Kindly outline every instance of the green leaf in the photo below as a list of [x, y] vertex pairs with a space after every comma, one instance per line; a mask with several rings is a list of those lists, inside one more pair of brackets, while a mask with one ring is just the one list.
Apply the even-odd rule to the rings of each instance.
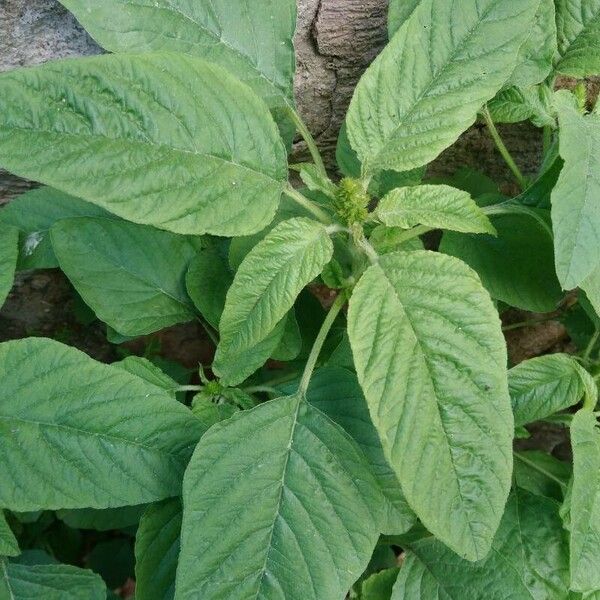
[[499, 91], [514, 70], [519, 50], [529, 35], [539, 0], [523, 0], [519, 2], [507, 2], [503, 0], [462, 0], [458, 2], [443, 0], [422, 0], [412, 15], [366, 72], [356, 88], [347, 117], [348, 136], [361, 161], [364, 175], [369, 176], [382, 169], [405, 171], [427, 164], [454, 142], [475, 120], [479, 109]]
[[388, 193], [381, 201], [376, 210], [376, 215], [385, 225], [408, 228], [421, 224], [429, 227], [447, 229], [468, 233], [486, 233], [495, 234], [495, 230], [487, 217], [474, 201], [468, 193], [445, 185], [423, 185], [421, 186], [399, 188]]
[[517, 61], [517, 65], [507, 85], [514, 85], [524, 87], [540, 83], [550, 74], [557, 49], [557, 28], [556, 24], [554, 0], [539, 0], [538, 5], [530, 35], [525, 43], [521, 46]]
[[224, 423], [213, 426], [198, 445], [185, 476], [183, 501], [184, 507], [181, 550], [177, 574], [176, 599], [201, 598], [205, 600], [220, 598], [296, 598], [306, 600], [342, 598], [367, 565], [378, 538], [382, 498], [362, 452], [341, 428], [298, 395], [278, 399], [237, 414]]
[[581, 592], [589, 592], [600, 589], [600, 521], [598, 517], [600, 509], [600, 433], [595, 415], [589, 410], [580, 410], [574, 417], [571, 424], [571, 440], [573, 455], [573, 474], [570, 513], [570, 533], [571, 555], [570, 561], [571, 589]]
[[302, 340], [300, 328], [294, 309], [291, 309], [284, 318], [285, 322], [283, 333], [280, 341], [270, 357], [277, 361], [291, 361], [297, 358], [301, 351], [302, 347]]
[[533, 209], [531, 213], [522, 213], [490, 215], [490, 219], [497, 232], [497, 237], [485, 235], [467, 235], [450, 232], [444, 234], [439, 251], [462, 259], [477, 272], [486, 288], [495, 299], [515, 307], [536, 312], [549, 312], [555, 310], [564, 295], [555, 274], [552, 233], [550, 228], [548, 211]]
[[20, 554], [19, 544], [6, 520], [4, 513], [0, 510], [0, 557], [5, 556], [16, 556]]
[[0, 223], [0, 309], [4, 303], [13, 286], [16, 267], [18, 256], [18, 239], [19, 235], [18, 230], [14, 227]]
[[[310, 382], [306, 397], [308, 402], [317, 408], [344, 429], [360, 446], [381, 489], [385, 500], [385, 505], [382, 534], [399, 535], [409, 530], [416, 523], [416, 516], [409, 507], [403, 494], [397, 477], [387, 461], [377, 431], [372, 423], [367, 404], [355, 374], [346, 369], [337, 367], [326, 367], [315, 372]], [[291, 385], [285, 388], [286, 392], [296, 388]]]
[[583, 116], [578, 112], [570, 92], [564, 91], [557, 92], [555, 101], [559, 117], [560, 129], [560, 154], [565, 163], [552, 194], [552, 219], [555, 239], [556, 267], [558, 277], [564, 289], [572, 289], [584, 281], [600, 263], [600, 212], [597, 199], [600, 192], [600, 150], [600, 115], [594, 114]]
[[19, 230], [20, 236], [18, 268], [22, 270], [55, 268], [59, 266], [53, 251], [49, 237], [49, 230], [58, 220], [86, 216], [101, 216], [110, 217], [109, 213], [99, 207], [45, 186], [25, 193], [14, 199], [0, 211], [0, 223], [14, 226]]
[[188, 267], [203, 243], [202, 239], [180, 236], [150, 227], [104, 218], [78, 218], [59, 221], [51, 230], [52, 244], [62, 269], [83, 299], [94, 311], [98, 317], [124, 336], [136, 336], [149, 334], [169, 326], [194, 319], [194, 307], [186, 292], [184, 280]]
[[391, 600], [409, 599], [414, 600], [448, 599], [473, 600], [493, 599], [498, 600], [566, 600], [568, 596], [568, 545], [558, 512], [558, 502], [517, 489], [512, 493], [490, 553], [486, 558], [475, 563], [470, 563], [461, 559], [431, 537], [413, 544], [403, 564]]
[[296, 25], [296, 3], [292, 0], [262, 0], [256, 3], [249, 0], [162, 0], [151, 5], [145, 0], [104, 0], [100, 2], [93, 0], [60, 0], [75, 16], [100, 45], [111, 52], [175, 51], [198, 56], [221, 66], [246, 83], [273, 108], [293, 104], [293, 78], [295, 67], [293, 37]]
[[511, 87], [501, 91], [488, 105], [494, 123], [515, 123], [530, 120], [538, 127], [548, 126], [556, 129], [556, 120], [552, 113], [549, 98], [551, 91], [546, 86], [536, 86], [528, 88]]
[[107, 531], [135, 526], [139, 523], [141, 516], [147, 505], [134, 505], [100, 510], [87, 508], [82, 509], [58, 510], [56, 513], [57, 517], [73, 529], [78, 529], [102, 531]]
[[184, 469], [193, 447], [204, 431], [200, 423], [187, 408], [172, 399], [163, 391], [120, 369], [98, 363], [79, 351], [48, 339], [30, 338], [0, 344], [0, 461], [4, 468], [5, 484], [0, 487], [0, 506], [19, 511], [68, 508], [107, 508], [155, 501], [179, 494]]
[[475, 273], [459, 260], [427, 251], [386, 254], [362, 276], [350, 300], [348, 327], [357, 373], [387, 457], [396, 472], [410, 506], [430, 531], [460, 555], [471, 560], [482, 558], [487, 553], [501, 517], [511, 479], [513, 422], [506, 380], [506, 349], [496, 310]]
[[220, 341], [213, 366], [216, 374], [220, 376], [224, 384], [231, 386], [242, 382], [268, 358], [274, 348], [263, 358], [252, 349], [265, 340], [292, 307], [300, 291], [317, 276], [332, 257], [333, 246], [325, 227], [318, 223], [304, 218], [295, 218], [284, 222], [273, 229], [246, 257], [240, 266], [229, 290], [220, 323]]
[[405, 251], [414, 250], [423, 250], [424, 246], [420, 237], [416, 236], [409, 239], [404, 239], [406, 233], [405, 229], [398, 227], [389, 227], [382, 225], [378, 225], [373, 230], [369, 238], [371, 244], [378, 254], [385, 254], [401, 250]]
[[135, 550], [136, 560], [136, 595], [145, 600], [173, 600], [175, 592], [175, 578], [180, 546], [180, 535], [182, 516], [181, 499], [170, 499], [149, 507], [142, 517], [136, 536]]
[[583, 397], [586, 392], [585, 379], [587, 373], [574, 358], [565, 354], [551, 354], [534, 358], [523, 362], [509, 370], [508, 379], [514, 417], [516, 426], [524, 425], [544, 418], [578, 403]]
[[0, 75], [0, 165], [18, 175], [44, 183], [98, 205], [123, 218], [184, 234], [209, 233], [226, 236], [251, 234], [265, 227], [273, 218], [287, 174], [286, 151], [266, 106], [252, 91], [220, 67], [191, 56], [168, 54], [116, 55], [53, 62], [30, 69], [20, 69]]
[[30, 600], [34, 599], [47, 600], [105, 600], [107, 596], [107, 589], [100, 576], [90, 571], [67, 565], [23, 565], [0, 560], [0, 598], [8, 600]]
[[399, 568], [389, 568], [372, 575], [362, 582], [360, 600], [390, 600], [393, 587], [399, 572]]
[[551, 455], [541, 451], [533, 450], [513, 453], [515, 458], [513, 475], [516, 485], [534, 494], [545, 496], [561, 502], [564, 498], [572, 472], [572, 468], [570, 464], [557, 459]]
[[140, 378], [148, 383], [152, 384], [170, 393], [171, 396], [175, 397], [175, 393], [180, 384], [165, 373], [158, 367], [147, 359], [142, 357], [134, 356], [129, 356], [124, 359], [111, 365], [114, 367], [120, 368]]
[[600, 35], [600, 0], [555, 0], [558, 35], [558, 48], [560, 56], [556, 70], [562, 74], [580, 78], [600, 73], [600, 48], [598, 42]]
[[390, 40], [405, 22], [412, 14], [421, 1], [422, 0], [390, 0], [388, 12], [388, 33]]

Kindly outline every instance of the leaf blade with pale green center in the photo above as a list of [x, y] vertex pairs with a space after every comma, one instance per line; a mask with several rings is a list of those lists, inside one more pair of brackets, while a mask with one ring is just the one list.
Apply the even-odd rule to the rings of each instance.
[[456, 552], [473, 561], [487, 553], [501, 517], [511, 479], [513, 422], [506, 380], [506, 349], [496, 310], [475, 273], [460, 261], [431, 252], [388, 253], [364, 273], [350, 300], [348, 327], [357, 373], [388, 460], [396, 472], [407, 500], [428, 529]]

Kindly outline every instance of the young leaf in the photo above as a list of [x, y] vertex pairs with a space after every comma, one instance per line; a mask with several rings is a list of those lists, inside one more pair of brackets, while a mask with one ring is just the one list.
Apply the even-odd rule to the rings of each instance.
[[136, 536], [135, 550], [136, 562], [136, 595], [145, 600], [173, 600], [175, 591], [175, 578], [180, 546], [180, 536], [182, 516], [181, 500], [177, 498], [164, 501], [150, 506], [143, 515]]
[[573, 453], [573, 474], [570, 513], [570, 533], [571, 555], [570, 559], [571, 589], [581, 592], [589, 592], [600, 589], [600, 521], [598, 517], [600, 509], [600, 436], [595, 415], [589, 410], [580, 410], [574, 417], [571, 424], [571, 441]]
[[297, 394], [275, 400], [235, 415], [226, 422], [213, 426], [198, 445], [185, 476], [183, 502], [184, 508], [180, 559], [177, 571], [176, 599], [257, 598], [296, 598], [304, 600], [320, 600], [324, 598], [342, 598], [367, 565], [378, 538], [382, 498], [361, 451], [344, 431]]
[[560, 58], [555, 70], [565, 75], [580, 78], [600, 73], [600, 48], [598, 44], [600, 33], [600, 0], [555, 0], [558, 35], [558, 47]]
[[107, 508], [156, 501], [179, 493], [184, 470], [192, 448], [204, 431], [200, 423], [187, 408], [172, 399], [163, 391], [120, 369], [98, 363], [79, 351], [54, 341], [40, 338], [30, 338], [0, 344], [0, 459], [6, 476], [0, 490], [0, 506], [19, 511], [67, 508]]
[[252, 91], [220, 67], [191, 56], [171, 54], [115, 55], [54, 62], [30, 69], [20, 69], [0, 75], [0, 165], [18, 175], [37, 180], [98, 205], [123, 218], [184, 234], [244, 235], [259, 231], [273, 218], [287, 173], [286, 152], [267, 106]]
[[347, 117], [347, 125], [349, 138], [361, 161], [364, 175], [369, 176], [382, 169], [408, 170], [428, 163], [456, 140], [461, 133], [473, 123], [480, 108], [498, 92], [514, 70], [519, 50], [529, 35], [539, 0], [523, 0], [519, 2], [507, 2], [503, 0], [462, 0], [456, 3], [445, 0], [423, 0], [363, 76], [355, 91]]
[[111, 219], [85, 217], [62, 220], [52, 227], [51, 236], [53, 247], [61, 267], [78, 292], [99, 318], [125, 336], [138, 336], [152, 333], [171, 325], [192, 320], [195, 314], [193, 305], [187, 295], [184, 280], [188, 267], [203, 243], [203, 239], [182, 236], [150, 227]]
[[469, 600], [491, 599], [498, 600], [547, 600], [566, 600], [569, 594], [568, 579], [568, 545], [558, 512], [559, 504], [553, 500], [516, 489], [511, 494], [501, 523], [492, 545], [492, 552], [483, 560], [473, 563], [462, 560], [433, 538], [426, 538], [411, 545], [410, 551], [402, 567], [392, 595], [392, 600], [430, 600], [434, 598]]
[[421, 224], [429, 227], [445, 229], [468, 233], [484, 233], [495, 234], [495, 230], [488, 218], [477, 205], [468, 193], [445, 185], [422, 185], [422, 186], [398, 188], [387, 194], [381, 201], [376, 210], [376, 216], [386, 225], [408, 228]]
[[[333, 246], [325, 227], [318, 223], [304, 218], [295, 218], [282, 223], [272, 230], [246, 257], [240, 266], [229, 290], [220, 323], [221, 338], [213, 366], [225, 385], [238, 385], [263, 363], [257, 361], [253, 348], [265, 340], [292, 307], [300, 291], [317, 276], [332, 257]], [[250, 358], [254, 355], [255, 361], [240, 360], [243, 356]], [[269, 353], [261, 361], [268, 359]]]
[[540, 0], [531, 31], [527, 40], [520, 48], [516, 67], [507, 84], [523, 87], [527, 87], [540, 83], [550, 74], [557, 49], [557, 28], [556, 24], [554, 0]]
[[107, 589], [101, 577], [91, 571], [78, 568], [68, 565], [56, 564], [30, 565], [13, 563], [0, 559], [0, 598], [8, 600], [28, 600], [32, 599], [49, 600], [105, 600], [107, 596]]
[[0, 557], [7, 556], [16, 556], [20, 554], [19, 544], [6, 520], [4, 513], [0, 510]]
[[57, 268], [58, 264], [49, 239], [49, 230], [58, 220], [83, 216], [98, 217], [110, 217], [111, 215], [101, 208], [48, 187], [43, 187], [26, 192], [14, 199], [0, 211], [0, 223], [14, 226], [19, 230], [20, 236], [18, 268], [21, 270]]
[[97, 42], [110, 52], [174, 51], [194, 55], [221, 66], [246, 83], [273, 108], [293, 104], [293, 78], [295, 67], [294, 49], [292, 40], [296, 25], [296, 3], [292, 0], [262, 0], [258, 3], [247, 0], [163, 0], [153, 5], [144, 0], [130, 0], [126, 3], [121, 0], [60, 0], [76, 17]]
[[497, 237], [485, 235], [467, 235], [450, 232], [444, 234], [439, 248], [441, 252], [457, 257], [464, 261], [477, 272], [486, 288], [494, 298], [515, 307], [536, 312], [549, 312], [555, 310], [563, 296], [555, 271], [552, 233], [549, 222], [549, 212], [532, 208], [533, 214], [502, 214], [490, 216], [491, 221], [497, 232]]
[[515, 426], [523, 425], [542, 419], [576, 404], [581, 400], [588, 390], [587, 383], [590, 376], [576, 360], [565, 354], [552, 354], [534, 358], [523, 362], [509, 370], [508, 377], [510, 394], [512, 403], [515, 422]]
[[4, 303], [13, 286], [16, 267], [18, 256], [18, 248], [19, 234], [18, 230], [14, 227], [6, 225], [0, 222], [0, 309]]
[[558, 277], [564, 289], [571, 289], [578, 286], [590, 275], [600, 262], [600, 205], [597, 200], [600, 193], [600, 115], [593, 114], [586, 116], [580, 115], [570, 93], [564, 90], [557, 93], [555, 102], [558, 111], [560, 128], [560, 154], [564, 161], [564, 166], [552, 195], [552, 219], [555, 239], [556, 267]]
[[397, 578], [400, 569], [395, 567], [380, 571], [370, 576], [362, 582], [361, 589], [360, 600], [390, 600], [394, 584]]
[[475, 273], [459, 260], [430, 252], [386, 254], [362, 276], [350, 300], [348, 327], [357, 373], [387, 457], [397, 474], [409, 504], [430, 531], [456, 552], [470, 560], [480, 559], [487, 553], [501, 517], [511, 479], [513, 422], [506, 380], [506, 349], [496, 310]]
[[[386, 460], [378, 434], [371, 420], [367, 404], [355, 374], [346, 369], [337, 367], [326, 367], [315, 372], [307, 390], [307, 401], [317, 408], [342, 427], [360, 446], [381, 489], [385, 500], [384, 518], [381, 533], [399, 536], [409, 530], [416, 523], [416, 516], [407, 504], [395, 473]], [[290, 391], [295, 386], [291, 385], [284, 390]]]
[[549, 99], [550, 91], [546, 86], [534, 86], [529, 88], [523, 88], [511, 87], [501, 91], [487, 106], [495, 123], [515, 123], [530, 120], [538, 127], [548, 126], [556, 129], [556, 121], [551, 111]]

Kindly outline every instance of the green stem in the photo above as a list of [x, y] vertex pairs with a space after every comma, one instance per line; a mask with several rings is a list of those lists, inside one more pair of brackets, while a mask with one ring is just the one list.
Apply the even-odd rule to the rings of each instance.
[[289, 185], [284, 188], [284, 193], [286, 194], [297, 203], [310, 212], [320, 221], [329, 226], [333, 222], [330, 216], [312, 201], [290, 185]]
[[301, 117], [292, 107], [288, 106], [289, 113], [298, 131], [307, 145], [309, 151], [316, 166], [323, 176], [324, 175], [328, 179], [328, 175], [322, 158], [315, 140]]
[[513, 456], [519, 460], [545, 476], [550, 479], [554, 481], [560, 485], [561, 489], [565, 489], [565, 483], [553, 474], [546, 470], [542, 467], [531, 461], [520, 454], [515, 452]]
[[244, 387], [244, 391], [251, 394], [256, 393], [266, 393], [277, 396], [281, 395], [281, 392], [277, 389], [273, 387], [257, 385], [258, 386], [253, 386], [245, 388]]
[[600, 338], [600, 330], [596, 329], [589, 342], [582, 356], [584, 362], [587, 363], [589, 362], [591, 354], [598, 341]]
[[335, 320], [345, 304], [347, 299], [346, 294], [342, 292], [338, 296], [327, 314], [314, 343], [307, 361], [304, 372], [301, 379], [299, 387], [299, 392], [305, 394], [307, 389], [321, 351], [328, 334]]
[[553, 133], [551, 126], [546, 125], [543, 129], [543, 155], [545, 158], [551, 146]]
[[434, 228], [428, 227], [424, 225], [419, 225], [402, 233], [395, 238], [396, 245], [399, 245], [408, 241], [414, 238], [434, 230]]
[[198, 315], [197, 314], [197, 318], [200, 323], [211, 340], [216, 347], [219, 342], [218, 336], [211, 326], [206, 322], [202, 316]]
[[176, 392], [200, 391], [204, 388], [204, 386], [190, 385], [189, 385], [183, 385], [185, 386], [180, 386], [175, 389]]
[[489, 107], [485, 106], [482, 113], [489, 131], [500, 153], [517, 180], [522, 190], [525, 190], [527, 186], [527, 181], [516, 164], [509, 151], [505, 145], [494, 123], [488, 108]]
[[556, 316], [549, 317], [540, 319], [534, 319], [515, 323], [507, 325], [501, 328], [504, 331], [509, 331], [527, 327], [532, 327], [550, 321], [557, 320]]

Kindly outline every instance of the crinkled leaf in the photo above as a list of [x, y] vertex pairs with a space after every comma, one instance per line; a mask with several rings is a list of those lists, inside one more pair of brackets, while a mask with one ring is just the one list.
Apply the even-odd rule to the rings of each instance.
[[213, 426], [198, 445], [185, 476], [183, 499], [184, 508], [180, 559], [177, 572], [176, 599], [201, 598], [205, 600], [220, 598], [252, 599], [283, 598], [291, 600], [321, 600], [325, 598], [342, 598], [367, 565], [377, 541], [381, 518], [381, 495], [362, 452], [341, 428], [298, 395], [278, 399], [237, 414], [224, 423]]
[[528, 88], [511, 87], [501, 91], [488, 105], [493, 121], [497, 123], [515, 123], [530, 120], [538, 127], [546, 126], [556, 128], [556, 121], [550, 106], [549, 96], [551, 92], [544, 86], [536, 86]]
[[569, 355], [563, 354], [551, 354], [530, 359], [510, 369], [508, 379], [514, 417], [516, 426], [524, 425], [544, 418], [578, 403], [583, 397], [586, 392], [586, 380], [589, 376], [577, 361]]
[[355, 91], [347, 117], [348, 136], [361, 161], [364, 174], [371, 175], [382, 168], [404, 171], [427, 164], [455, 141], [461, 133], [473, 123], [480, 108], [498, 92], [514, 70], [519, 50], [529, 35], [539, 0], [523, 0], [516, 2], [501, 0], [462, 0], [456, 3], [445, 0], [423, 0], [363, 76]]
[[501, 523], [492, 545], [492, 552], [482, 560], [472, 564], [463, 560], [431, 537], [413, 544], [403, 564], [391, 600], [455, 600], [481, 600], [485, 599], [504, 600], [565, 600], [569, 597], [568, 584], [568, 544], [558, 512], [559, 505], [555, 501], [517, 489], [511, 494]]
[[25, 193], [14, 199], [7, 205], [0, 210], [0, 223], [15, 226], [19, 231], [20, 235], [18, 269], [22, 270], [55, 268], [59, 266], [53, 251], [49, 236], [49, 231], [53, 224], [62, 219], [85, 216], [96, 217], [110, 217], [110, 213], [99, 207], [54, 189], [46, 187], [42, 187]]
[[180, 233], [234, 236], [253, 233], [263, 228], [274, 215], [287, 174], [286, 152], [267, 106], [250, 89], [220, 67], [189, 55], [166, 54], [114, 55], [52, 62], [38, 67], [0, 74], [0, 165], [18, 175], [44, 183], [98, 205], [126, 219]]
[[18, 257], [18, 248], [19, 234], [18, 229], [12, 226], [6, 225], [0, 222], [0, 309], [4, 303], [13, 286], [15, 273]]
[[37, 565], [27, 565], [8, 562], [0, 559], [0, 598], [8, 600], [105, 600], [107, 596], [107, 589], [101, 577], [91, 571], [78, 568], [68, 565], [57, 564]]
[[136, 562], [136, 595], [145, 600], [173, 600], [175, 592], [175, 578], [180, 546], [180, 536], [182, 516], [181, 500], [177, 498], [163, 501], [149, 507], [142, 517], [136, 536], [135, 548]]
[[558, 35], [558, 47], [560, 58], [556, 68], [558, 72], [575, 77], [581, 78], [590, 75], [600, 74], [600, 46], [598, 41], [600, 37], [600, 0], [555, 0]]
[[399, 188], [388, 193], [380, 202], [376, 210], [377, 217], [386, 225], [408, 228], [421, 224], [429, 227], [445, 229], [468, 233], [486, 233], [495, 234], [495, 230], [488, 218], [477, 205], [468, 193], [445, 185], [423, 185], [421, 186]]
[[51, 230], [52, 244], [62, 269], [83, 299], [100, 318], [120, 333], [127, 336], [145, 335], [175, 324], [192, 320], [195, 314], [193, 304], [187, 295], [184, 279], [188, 268], [202, 244], [202, 239], [182, 236], [150, 227], [111, 219], [85, 217], [59, 221]]
[[5, 556], [17, 556], [20, 552], [19, 546], [14, 534], [6, 520], [4, 513], [0, 510], [0, 557]]
[[440, 251], [462, 259], [477, 272], [486, 288], [494, 298], [514, 307], [537, 312], [549, 312], [555, 310], [563, 296], [555, 271], [552, 232], [550, 228], [548, 211], [532, 209], [533, 213], [498, 214], [489, 217], [497, 232], [497, 236], [460, 234], [451, 232], [445, 233], [440, 244]]
[[248, 0], [166, 0], [150, 3], [146, 0], [59, 0], [72, 12], [97, 42], [111, 52], [133, 52], [170, 51], [191, 54], [218, 64], [252, 87], [256, 93], [264, 99], [271, 108], [278, 108], [293, 103], [293, 78], [295, 67], [294, 49], [292, 40], [296, 25], [296, 3], [292, 0], [263, 0], [256, 2]]
[[487, 553], [501, 517], [511, 479], [513, 422], [506, 378], [506, 349], [496, 310], [475, 273], [459, 260], [431, 252], [417, 251], [385, 255], [362, 276], [350, 300], [348, 327], [357, 373], [387, 457], [397, 474], [409, 504], [430, 531], [456, 552], [472, 561], [481, 558]]
[[163, 391], [122, 370], [96, 362], [78, 350], [48, 339], [29, 338], [0, 344], [0, 461], [3, 466], [3, 484], [0, 488], [0, 506], [19, 511], [68, 508], [107, 508], [156, 501], [179, 493], [184, 470], [192, 448], [205, 430], [188, 409], [171, 398]]
[[570, 497], [570, 535], [571, 555], [570, 559], [571, 587], [574, 591], [589, 592], [600, 589], [600, 520], [598, 516], [600, 512], [600, 433], [595, 415], [591, 411], [581, 410], [574, 417], [571, 424], [571, 440], [573, 455], [573, 472], [572, 489]]
[[572, 289], [584, 281], [600, 263], [600, 203], [598, 199], [600, 192], [600, 115], [594, 114], [583, 116], [578, 112], [571, 94], [564, 90], [557, 93], [555, 102], [558, 111], [560, 127], [560, 154], [565, 163], [552, 194], [552, 219], [555, 239], [556, 267], [558, 277], [564, 289]]
[[[293, 305], [300, 291], [317, 276], [332, 257], [333, 246], [325, 227], [317, 222], [302, 218], [295, 218], [281, 223], [253, 248], [241, 264], [229, 289], [224, 310], [220, 322], [220, 340], [213, 367], [226, 385], [235, 385], [242, 382], [267, 359], [271, 352], [257, 361], [253, 349], [270, 335]], [[240, 356], [255, 357], [251, 362], [241, 361]]]
[[[307, 391], [307, 401], [345, 429], [359, 445], [366, 457], [383, 493], [386, 503], [382, 528], [383, 534], [398, 535], [409, 530], [416, 523], [416, 516], [409, 507], [403, 494], [397, 477], [385, 458], [380, 439], [369, 414], [369, 409], [355, 374], [346, 369], [337, 367], [326, 367], [315, 372]], [[294, 386], [288, 386], [285, 391], [291, 391]]]

